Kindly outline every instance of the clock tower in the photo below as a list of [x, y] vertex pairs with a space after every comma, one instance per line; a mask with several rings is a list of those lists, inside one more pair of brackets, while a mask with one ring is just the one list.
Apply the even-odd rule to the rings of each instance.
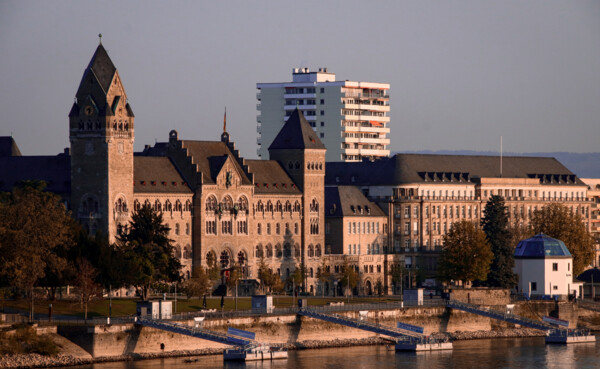
[[134, 115], [129, 104], [118, 72], [103, 46], [100, 42], [89, 64], [85, 70], [69, 115], [69, 133], [71, 148], [71, 198], [73, 214], [91, 233], [101, 232], [109, 238], [109, 242], [114, 242], [116, 236], [128, 222], [132, 210], [133, 198], [133, 174]]

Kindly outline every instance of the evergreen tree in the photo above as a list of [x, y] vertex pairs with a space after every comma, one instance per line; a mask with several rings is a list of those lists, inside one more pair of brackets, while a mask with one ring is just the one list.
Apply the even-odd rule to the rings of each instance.
[[517, 282], [517, 275], [513, 273], [514, 261], [514, 246], [511, 242], [511, 234], [509, 228], [508, 211], [503, 198], [498, 195], [493, 195], [487, 202], [484, 211], [485, 216], [481, 221], [482, 228], [486, 236], [493, 254], [493, 258], [485, 284], [491, 287], [513, 288]]
[[145, 205], [138, 210], [134, 212], [128, 228], [118, 239], [126, 253], [126, 257], [131, 263], [133, 271], [131, 284], [135, 285], [140, 287], [142, 299], [147, 300], [150, 288], [160, 282], [175, 282], [180, 280], [181, 263], [175, 256], [172, 241], [168, 236], [169, 229], [163, 222], [162, 215], [154, 211], [150, 206]]

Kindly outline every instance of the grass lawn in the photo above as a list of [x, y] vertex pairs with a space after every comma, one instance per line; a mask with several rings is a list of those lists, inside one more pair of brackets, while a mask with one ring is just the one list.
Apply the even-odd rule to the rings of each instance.
[[[52, 304], [52, 309], [53, 315], [70, 315], [84, 318], [84, 309], [77, 301], [71, 300], [57, 300], [53, 301], [43, 300], [36, 300], [34, 309], [36, 313], [48, 313], [50, 304]], [[132, 315], [136, 314], [136, 302], [139, 299], [120, 299], [112, 298], [112, 317]], [[88, 318], [99, 317], [104, 317], [109, 315], [109, 299], [96, 299], [91, 302], [88, 307]], [[187, 312], [194, 312], [202, 309], [203, 302], [202, 298], [198, 299], [191, 299], [183, 298], [177, 300], [176, 307], [176, 313]], [[377, 298], [354, 297], [350, 299], [350, 304], [363, 303], [382, 303], [394, 301], [398, 301], [398, 298], [389, 297]], [[317, 297], [304, 297], [308, 299], [308, 304], [314, 306], [321, 306], [331, 302], [338, 302], [342, 301], [347, 303], [347, 298]], [[0, 301], [0, 307], [8, 307], [25, 311], [29, 309], [28, 300], [20, 299], [22, 300], [8, 300]], [[294, 299], [290, 296], [273, 296], [273, 302], [276, 307], [292, 307]], [[251, 297], [238, 297], [237, 310], [247, 310], [251, 308]], [[207, 297], [207, 308], [220, 310], [221, 297]], [[225, 297], [224, 311], [230, 311], [235, 310], [235, 297]]]

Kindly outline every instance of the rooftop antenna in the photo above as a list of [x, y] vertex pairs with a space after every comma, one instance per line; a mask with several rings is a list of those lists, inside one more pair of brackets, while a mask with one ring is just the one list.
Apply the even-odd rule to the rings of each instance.
[[101, 46], [102, 42], [102, 34], [100, 33], [98, 35], [99, 39], [99, 43]]
[[502, 135], [500, 138], [500, 177], [502, 177], [503, 167], [503, 148]]

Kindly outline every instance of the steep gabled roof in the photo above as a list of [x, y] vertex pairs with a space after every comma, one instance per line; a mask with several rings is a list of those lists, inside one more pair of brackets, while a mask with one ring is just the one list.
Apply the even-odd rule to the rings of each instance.
[[15, 141], [12, 136], [1, 136], [0, 139], [0, 157], [16, 156], [20, 156], [22, 155]]
[[316, 134], [301, 112], [296, 108], [290, 116], [287, 121], [271, 144], [268, 150], [281, 149], [325, 149], [325, 147]]
[[257, 194], [300, 194], [300, 191], [293, 181], [277, 161], [269, 160], [246, 160], [246, 164], [248, 167], [248, 171], [253, 174], [254, 184], [255, 185], [254, 192]]
[[111, 60], [102, 44], [99, 44], [90, 62], [85, 71], [80, 84], [80, 89], [89, 73], [93, 73], [102, 89], [106, 93], [111, 83], [116, 71], [116, 68]]
[[192, 193], [190, 188], [168, 157], [134, 156], [134, 193]]
[[240, 176], [242, 185], [250, 185], [252, 184], [244, 172], [244, 171], [232, 153], [229, 147], [224, 142], [218, 141], [199, 141], [181, 140], [182, 148], [187, 149], [188, 155], [192, 158], [192, 163], [198, 165], [198, 172], [203, 173], [203, 180], [204, 184], [214, 184], [216, 177], [221, 169], [224, 162], [221, 158], [229, 156], [232, 160], [232, 162]]

